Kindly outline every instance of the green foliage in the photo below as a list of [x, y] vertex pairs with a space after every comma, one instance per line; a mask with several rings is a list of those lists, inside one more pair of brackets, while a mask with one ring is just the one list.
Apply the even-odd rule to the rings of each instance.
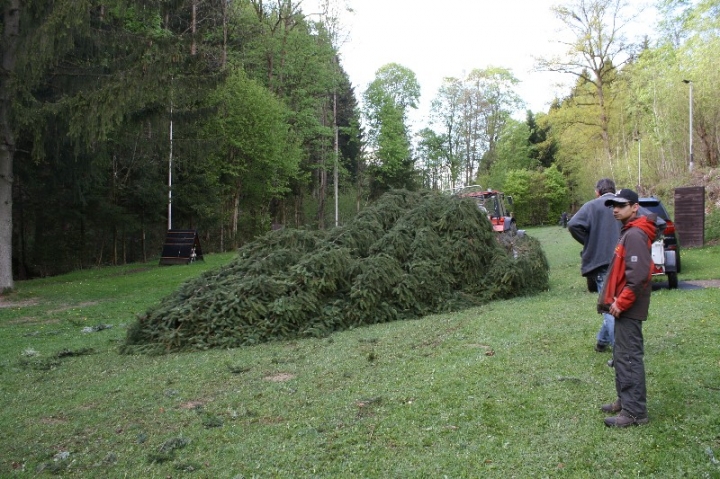
[[547, 204], [547, 214], [544, 219], [552, 223], [553, 219], [559, 218], [563, 211], [567, 211], [569, 204], [569, 192], [567, 187], [566, 180], [562, 173], [558, 170], [557, 165], [553, 165], [543, 170], [544, 188], [543, 197]]
[[531, 146], [530, 157], [538, 161], [541, 166], [545, 167], [549, 167], [556, 161], [557, 145], [556, 141], [552, 135], [552, 127], [547, 114], [534, 114], [528, 110], [525, 124], [529, 127], [529, 133], [528, 140]]
[[383, 193], [395, 188], [415, 189], [414, 177], [408, 129], [404, 122], [402, 110], [389, 102], [382, 105], [379, 115], [380, 120], [377, 135], [377, 150], [373, 153], [377, 160], [368, 167], [368, 173], [371, 177], [370, 194], [372, 198], [377, 198]]
[[[218, 112], [205, 124], [204, 136], [214, 144], [205, 174], [211, 177], [209, 182], [219, 184], [222, 191], [231, 204], [235, 198], [240, 198], [237, 203], [240, 208], [256, 217], [263, 217], [257, 213], [274, 198], [282, 197], [288, 190], [289, 182], [298, 177], [301, 151], [292, 134], [288, 121], [290, 114], [285, 105], [260, 84], [249, 78], [239, 69], [210, 97], [210, 103]], [[267, 227], [260, 227], [254, 231], [266, 231]]]
[[[518, 81], [509, 69], [498, 67], [489, 67], [482, 69], [474, 69], [462, 80], [455, 78], [445, 78], [432, 104], [432, 122], [442, 135], [445, 166], [449, 168], [449, 182], [452, 187], [459, 185], [471, 185], [480, 174], [479, 184], [486, 186], [488, 177], [492, 176], [492, 181], [497, 181], [504, 170], [503, 165], [495, 166], [499, 158], [498, 142], [504, 132], [513, 112], [522, 107], [522, 101], [514, 90]], [[424, 155], [433, 154], [433, 150], [422, 149], [419, 154]], [[525, 148], [526, 139], [518, 144], [517, 149]], [[426, 163], [431, 160], [430, 156], [425, 156]], [[495, 174], [490, 172], [495, 168]], [[504, 153], [508, 153], [506, 146]]]
[[465, 95], [463, 82], [457, 78], [450, 77], [442, 79], [444, 80], [431, 104], [431, 124], [437, 129], [441, 144], [429, 149], [425, 144], [425, 139], [430, 138], [426, 132], [421, 132], [421, 147], [420, 152], [422, 160], [426, 163], [432, 163], [432, 156], [436, 156], [438, 148], [442, 148], [441, 158], [443, 162], [437, 167], [446, 169], [445, 180], [448, 184], [442, 185], [443, 189], [457, 186], [463, 175], [464, 165], [464, 157], [463, 153], [465, 145], [463, 143], [463, 118], [461, 114]]
[[409, 108], [416, 108], [420, 95], [420, 87], [415, 75], [410, 69], [396, 63], [390, 63], [379, 68], [376, 73], [376, 77], [365, 92], [365, 97], [368, 103], [368, 115], [371, 119], [375, 118], [384, 104], [389, 103], [395, 106], [402, 112], [404, 121]]
[[302, 207], [302, 197], [315, 196], [320, 170], [326, 169], [332, 150], [332, 97], [337, 92], [341, 161], [355, 180], [361, 170], [358, 115], [353, 89], [322, 24], [309, 21], [294, 3], [253, 9], [253, 3], [193, 2], [187, 0], [155, 3], [115, 0], [101, 3], [60, 1], [46, 5], [41, 2], [23, 2], [16, 72], [3, 76], [3, 90], [13, 104], [10, 126], [16, 139], [14, 168], [17, 187], [12, 189], [14, 213], [19, 240], [13, 242], [15, 274], [21, 278], [53, 274], [94, 265], [148, 260], [159, 253], [168, 225], [168, 177], [172, 174], [172, 225], [200, 230], [205, 252], [231, 248], [269, 230], [272, 222], [282, 222]]
[[539, 179], [539, 173], [526, 170], [512, 170], [507, 173], [504, 185], [504, 193], [513, 197], [513, 213], [517, 223], [523, 225], [528, 225], [532, 224], [533, 218], [533, 207], [534, 203], [533, 198], [538, 188], [536, 186]]
[[711, 209], [710, 213], [705, 216], [705, 242], [716, 242], [720, 241], [720, 208], [715, 207]]
[[503, 129], [497, 144], [497, 158], [490, 169], [489, 173], [484, 174], [478, 173], [477, 183], [488, 188], [504, 191], [506, 175], [513, 170], [533, 170], [539, 166], [539, 162], [531, 157], [533, 148], [528, 139], [530, 135], [530, 130], [527, 124], [515, 120], [509, 119]]
[[513, 170], [508, 173], [505, 181], [504, 192], [513, 197], [513, 212], [517, 222], [522, 225], [533, 225], [552, 224], [556, 222], [562, 212], [567, 210], [569, 197], [565, 178], [555, 165], [549, 168], [531, 171], [527, 170]]
[[439, 190], [444, 189], [442, 173], [444, 169], [445, 160], [447, 156], [447, 137], [444, 135], [440, 135], [430, 128], [424, 128], [418, 134], [419, 139], [418, 144], [418, 154], [421, 159], [422, 163], [418, 165], [421, 169], [423, 178], [423, 186], [428, 189]]
[[[474, 69], [468, 75], [466, 81], [466, 94], [469, 100], [464, 111], [471, 112], [467, 123], [463, 127], [466, 138], [465, 144], [475, 144], [479, 137], [481, 147], [480, 151], [469, 152], [468, 158], [480, 159], [478, 170], [486, 173], [490, 170], [497, 159], [497, 141], [512, 113], [523, 107], [523, 101], [514, 90], [519, 81], [511, 71], [505, 68], [491, 66], [484, 69]], [[476, 166], [471, 163], [470, 172]]]
[[[659, 8], [661, 15], [660, 32], [656, 44], [646, 38], [637, 54], [624, 64], [614, 64], [612, 55], [598, 56], [601, 62], [590, 65], [591, 54], [582, 76], [593, 82], [579, 80], [569, 95], [558, 102], [548, 115], [552, 136], [559, 146], [556, 158], [560, 169], [566, 177], [574, 205], [578, 207], [591, 195], [593, 182], [602, 177], [612, 177], [616, 184], [635, 188], [645, 195], [665, 196], [677, 186], [709, 184], [708, 172], [720, 165], [719, 129], [717, 120], [720, 103], [715, 86], [720, 78], [713, 61], [720, 52], [720, 38], [717, 19], [717, 0], [697, 2], [662, 1]], [[583, 15], [573, 16], [572, 12], [591, 5], [607, 6], [607, 1], [585, 3], [569, 2], [564, 11], [558, 12], [566, 24], [582, 22]], [[626, 47], [620, 36], [613, 36], [605, 47], [609, 53]], [[572, 50], [588, 49], [591, 44], [581, 32], [580, 41]], [[597, 34], [598, 40], [623, 23], [613, 22], [613, 28]], [[691, 143], [695, 172], [688, 169]], [[601, 92], [603, 96], [603, 110], [599, 104]], [[692, 116], [690, 110], [690, 95], [692, 91]], [[596, 10], [607, 15], [611, 10]], [[599, 22], [589, 27], [597, 28]], [[693, 127], [688, 131], [689, 121]]]
[[425, 193], [395, 191], [385, 195], [374, 205], [365, 209], [350, 223], [327, 232], [289, 229], [273, 232], [243, 247], [235, 261], [183, 285], [177, 292], [146, 312], [130, 327], [123, 350], [127, 352], [149, 351], [193, 350], [254, 344], [271, 340], [321, 335], [362, 325], [420, 317], [434, 312], [455, 310], [497, 299], [539, 292], [548, 286], [548, 266], [539, 244], [530, 237], [513, 237], [500, 242], [486, 217], [471, 200]]
[[349, 173], [340, 177], [339, 188], [345, 188], [351, 179], [355, 183], [362, 169], [359, 118], [355, 93], [346, 72], [338, 61], [338, 55], [335, 46], [337, 31], [336, 19], [325, 9], [320, 21], [312, 21], [316, 15], [304, 15], [299, 8], [301, 3], [281, 2], [276, 7], [251, 3], [241, 4], [240, 27], [234, 33], [234, 42], [239, 45], [241, 57], [238, 62], [251, 78], [262, 84], [287, 106], [289, 112], [288, 121], [293, 142], [301, 148], [299, 174], [290, 184], [291, 189], [282, 200], [273, 204], [271, 214], [276, 215], [275, 221], [287, 223], [285, 216], [301, 209], [306, 198], [319, 198], [317, 213], [300, 219], [296, 213], [294, 225], [308, 224], [315, 218], [319, 227], [323, 227], [329, 209], [325, 201], [329, 190], [328, 172], [334, 167], [334, 126], [338, 129], [339, 164]]
[[[101, 3], [57, 1], [38, 8], [42, 2], [24, 2], [20, 5], [21, 27], [17, 41], [17, 65], [12, 75], [12, 115], [0, 114], [15, 137], [14, 228], [24, 239], [12, 243], [16, 278], [54, 274], [88, 266], [146, 260], [160, 251], [167, 224], [168, 139], [170, 119], [174, 119], [175, 184], [175, 218], [177, 226], [189, 195], [182, 196], [188, 164], [197, 164], [197, 158], [205, 158], [193, 119], [207, 92], [225, 75], [214, 59], [219, 50], [205, 43], [197, 56], [185, 48], [183, 35], [189, 18], [179, 13], [189, 4], [182, 2], [155, 4], [120, 0]], [[209, 16], [199, 29], [203, 33], [217, 25], [217, 17]], [[207, 197], [216, 197], [214, 190], [201, 183]], [[197, 202], [196, 211], [206, 212], [208, 203]], [[209, 8], [207, 1], [199, 6], [202, 18]], [[186, 224], [199, 225], [201, 221], [186, 220]]]
[[125, 6], [121, 2], [117, 2], [113, 8], [108, 9], [108, 13], [118, 18], [122, 23], [125, 29], [135, 35], [146, 35], [157, 40], [170, 37], [172, 32], [164, 28], [162, 24], [161, 11], [155, 11], [146, 16], [139, 14], [145, 10], [144, 6], [140, 8], [134, 5]]
[[416, 181], [413, 171], [410, 137], [407, 115], [410, 108], [416, 108], [420, 93], [420, 88], [414, 73], [410, 70], [398, 64], [392, 63], [379, 68], [376, 77], [364, 93], [365, 105], [365, 116], [368, 122], [368, 143], [373, 152], [369, 172], [372, 178], [371, 187], [371, 196], [376, 199], [383, 193], [394, 188], [414, 189]]
[[583, 80], [578, 80], [571, 93], [562, 103], [560, 107], [552, 109], [545, 119], [550, 126], [550, 136], [557, 145], [557, 150], [554, 156], [555, 162], [566, 178], [567, 183], [573, 186], [572, 192], [579, 203], [584, 202], [576, 198], [584, 198], [588, 192], [592, 193], [594, 184], [600, 176], [612, 177], [611, 173], [607, 171], [610, 167], [603, 149], [601, 133], [597, 120], [598, 113], [597, 108], [593, 103], [594, 86]]

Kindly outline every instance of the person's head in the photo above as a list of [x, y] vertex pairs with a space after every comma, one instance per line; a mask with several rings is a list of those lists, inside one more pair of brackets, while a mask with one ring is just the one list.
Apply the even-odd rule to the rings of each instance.
[[607, 193], [615, 193], [616, 189], [615, 183], [612, 179], [608, 178], [601, 178], [596, 184], [595, 189], [597, 196], [601, 196]]
[[629, 189], [622, 189], [605, 201], [605, 206], [612, 207], [614, 217], [618, 220], [625, 224], [637, 217], [639, 206], [639, 199], [637, 193]]

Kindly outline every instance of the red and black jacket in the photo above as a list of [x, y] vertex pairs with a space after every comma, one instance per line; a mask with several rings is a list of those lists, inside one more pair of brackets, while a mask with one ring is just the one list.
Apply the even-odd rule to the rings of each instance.
[[608, 271], [604, 285], [598, 300], [598, 312], [605, 313], [609, 311], [610, 305], [614, 302], [621, 311], [621, 316], [638, 320], [646, 320], [650, 303], [651, 283], [653, 265], [650, 252], [652, 241], [656, 233], [656, 225], [653, 217], [641, 216], [625, 224], [621, 231], [621, 236], [615, 249], [613, 259]]

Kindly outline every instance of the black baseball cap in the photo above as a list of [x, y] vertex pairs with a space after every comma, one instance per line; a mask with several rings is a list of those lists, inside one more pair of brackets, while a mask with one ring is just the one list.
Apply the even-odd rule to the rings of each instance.
[[621, 189], [610, 198], [605, 201], [605, 206], [609, 207], [617, 204], [621, 205], [634, 204], [639, 202], [639, 198], [637, 193], [632, 190], [628, 189]]

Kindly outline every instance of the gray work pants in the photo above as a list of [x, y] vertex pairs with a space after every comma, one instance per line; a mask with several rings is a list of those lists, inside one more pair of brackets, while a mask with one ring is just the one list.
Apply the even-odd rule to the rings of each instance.
[[644, 350], [642, 330], [642, 321], [626, 318], [621, 315], [615, 322], [615, 345], [613, 349], [616, 389], [624, 412], [636, 418], [647, 418], [646, 391], [644, 360]]

